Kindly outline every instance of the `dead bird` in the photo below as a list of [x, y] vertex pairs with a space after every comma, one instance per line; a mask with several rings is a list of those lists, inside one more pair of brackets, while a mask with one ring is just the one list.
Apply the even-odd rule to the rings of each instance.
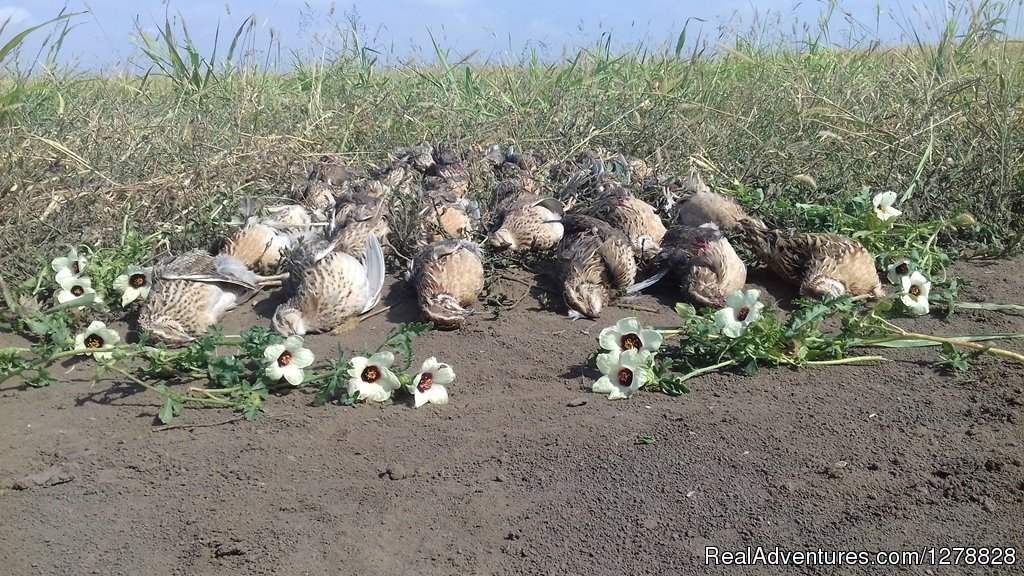
[[277, 270], [283, 256], [299, 239], [309, 239], [319, 233], [320, 223], [314, 223], [308, 210], [299, 205], [282, 205], [268, 208], [266, 217], [249, 216], [244, 227], [237, 230], [229, 237], [219, 254], [234, 257], [247, 267], [260, 273], [270, 273]]
[[435, 164], [434, 153], [434, 146], [429, 142], [422, 142], [421, 144], [399, 149], [394, 152], [394, 156], [396, 160], [411, 167], [422, 174], [428, 171]]
[[345, 321], [370, 311], [379, 302], [385, 274], [383, 251], [377, 237], [371, 233], [367, 237], [364, 253], [361, 260], [347, 253], [336, 250], [334, 245], [309, 248], [290, 256], [286, 263], [290, 275], [288, 289], [291, 297], [276, 309], [271, 322], [276, 332], [285, 336], [324, 332], [341, 327]]
[[402, 195], [410, 193], [410, 184], [412, 179], [413, 171], [408, 165], [398, 161], [395, 161], [373, 169], [369, 173], [370, 178], [381, 185], [388, 194], [396, 194]]
[[336, 203], [338, 197], [344, 195], [350, 188], [339, 185], [334, 185], [316, 180], [310, 180], [295, 188], [292, 195], [294, 200], [312, 212], [322, 212], [328, 209]]
[[679, 225], [674, 225], [668, 229], [655, 263], [659, 271], [648, 279], [638, 283], [629, 289], [629, 293], [634, 293], [655, 283], [668, 273], [679, 281], [680, 288], [686, 298], [693, 303], [717, 309], [725, 305], [726, 296], [743, 288], [746, 282], [746, 266], [733, 248], [728, 239], [715, 224], [709, 222], [696, 227]]
[[486, 151], [484, 157], [489, 162], [500, 187], [504, 185], [510, 189], [517, 189], [529, 193], [534, 193], [537, 189], [534, 173], [540, 161], [539, 157], [529, 154], [521, 154], [511, 145], [504, 151], [499, 145], [495, 144]]
[[562, 220], [565, 227], [565, 235], [559, 244], [557, 255], [557, 270], [570, 316], [574, 319], [584, 316], [591, 318], [599, 317], [602, 309], [620, 293], [627, 290], [635, 281], [637, 269], [632, 246], [627, 237], [619, 230], [607, 223], [592, 217], [581, 215], [566, 215]]
[[226, 255], [213, 256], [201, 249], [170, 258], [154, 267], [152, 289], [139, 314], [139, 327], [165, 343], [177, 345], [184, 344], [206, 333], [209, 326], [218, 324], [227, 312], [250, 300], [263, 288], [280, 286], [287, 275], [261, 276], [248, 269], [236, 258]]
[[831, 234], [776, 230], [770, 229], [758, 219], [749, 217], [739, 220], [738, 225], [749, 248], [779, 277], [799, 286], [800, 296], [812, 298], [826, 297], [833, 298], [845, 295], [875, 299], [885, 296], [875, 265], [875, 260], [863, 245], [853, 239]]
[[422, 207], [417, 215], [425, 243], [430, 243], [452, 238], [458, 238], [469, 239], [476, 229], [480, 218], [479, 204], [474, 200], [463, 198], [457, 198], [451, 195], [436, 192], [425, 194], [421, 202]]
[[527, 196], [510, 202], [500, 211], [487, 240], [487, 244], [495, 249], [516, 251], [525, 250], [547, 250], [553, 248], [562, 237], [564, 230], [560, 221], [564, 213], [563, 205], [558, 199], [546, 197]]
[[655, 171], [643, 160], [637, 157], [618, 153], [610, 159], [611, 171], [619, 182], [625, 185], [640, 184], [644, 184], [655, 176]]
[[440, 329], [455, 329], [461, 327], [474, 310], [470, 308], [484, 288], [484, 273], [480, 248], [475, 243], [459, 239], [451, 239], [432, 243], [422, 249], [413, 261], [410, 280], [416, 290], [418, 304], [423, 316]]
[[339, 198], [334, 206], [334, 213], [330, 219], [331, 224], [327, 231], [327, 236], [334, 246], [336, 251], [344, 252], [354, 256], [363, 255], [367, 243], [367, 239], [371, 234], [375, 235], [380, 244], [386, 243], [391, 230], [387, 215], [387, 199], [351, 192]]
[[585, 213], [608, 223], [622, 231], [630, 241], [634, 249], [636, 257], [641, 263], [651, 263], [661, 249], [661, 244], [666, 232], [666, 228], [654, 207], [634, 196], [625, 188], [616, 184], [611, 184], [604, 187], [595, 201]]
[[665, 200], [665, 209], [670, 215], [675, 223], [683, 226], [696, 227], [709, 222], [717, 225], [721, 230], [728, 231], [736, 229], [739, 221], [749, 216], [746, 212], [733, 198], [712, 191], [694, 169], [686, 179], [673, 181], [663, 189]]
[[329, 185], [336, 186], [343, 184], [343, 183], [365, 178], [365, 173], [361, 171], [353, 169], [345, 163], [345, 160], [340, 157], [325, 155], [320, 157], [318, 161], [311, 166], [308, 175], [307, 180], [311, 182], [321, 182]]

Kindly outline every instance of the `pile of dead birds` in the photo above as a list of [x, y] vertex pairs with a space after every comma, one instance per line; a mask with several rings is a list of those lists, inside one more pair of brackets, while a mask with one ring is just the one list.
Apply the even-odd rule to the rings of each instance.
[[[385, 252], [406, 263], [405, 277], [414, 286], [423, 319], [444, 330], [464, 326], [484, 288], [484, 258], [499, 251], [528, 251], [551, 255], [569, 316], [596, 318], [614, 298], [639, 291], [668, 276], [678, 282], [681, 298], [701, 306], [722, 307], [727, 295], [745, 286], [747, 268], [728, 238], [740, 241], [773, 272], [798, 286], [802, 296], [879, 296], [883, 294], [872, 256], [856, 241], [835, 235], [774, 230], [748, 214], [732, 198], [711, 191], [695, 171], [680, 179], [658, 174], [640, 159], [601, 151], [582, 153], [570, 160], [553, 163], [497, 146], [465, 155], [451, 148], [425, 143], [396, 151], [388, 164], [370, 169], [355, 169], [339, 158], [325, 157], [305, 167], [291, 189], [292, 203], [263, 207], [247, 206], [246, 220], [216, 254], [198, 250], [166, 259], [154, 268], [152, 289], [139, 315], [140, 327], [166, 343], [181, 344], [201, 336], [227, 313], [268, 287], [283, 287], [289, 298], [273, 313], [272, 327], [284, 336], [333, 331], [371, 311], [380, 302], [385, 276]], [[488, 190], [474, 184], [469, 165], [478, 162], [495, 176]], [[661, 211], [640, 196], [664, 198]], [[486, 205], [489, 222], [481, 222], [481, 204]], [[399, 224], [400, 239], [392, 233]]]

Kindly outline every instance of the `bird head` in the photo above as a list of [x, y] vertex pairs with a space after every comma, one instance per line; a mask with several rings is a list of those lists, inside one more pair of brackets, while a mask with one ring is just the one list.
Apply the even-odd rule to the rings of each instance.
[[285, 303], [278, 306], [272, 318], [272, 325], [275, 331], [285, 337], [293, 335], [306, 335], [308, 326], [300, 311], [289, 303]]
[[609, 295], [607, 288], [599, 284], [585, 283], [566, 286], [564, 294], [565, 301], [570, 310], [574, 310], [590, 318], [598, 318]]
[[464, 324], [468, 316], [473, 315], [473, 310], [462, 307], [456, 298], [450, 294], [443, 293], [426, 298], [421, 305], [424, 315], [434, 324], [435, 328], [444, 330], [457, 329]]
[[501, 250], [516, 249], [518, 245], [514, 236], [507, 228], [499, 228], [488, 236], [486, 243], [488, 246], [497, 250]]

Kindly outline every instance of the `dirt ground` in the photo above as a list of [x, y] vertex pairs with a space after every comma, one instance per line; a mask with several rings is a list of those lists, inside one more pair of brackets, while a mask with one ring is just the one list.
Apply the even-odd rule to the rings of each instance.
[[[883, 351], [894, 363], [857, 367], [764, 370], [753, 379], [736, 374], [706, 376], [692, 382], [693, 393], [677, 398], [647, 392], [616, 403], [588, 391], [594, 375], [582, 368], [601, 328], [633, 312], [611, 307], [599, 322], [572, 321], [541, 304], [536, 291], [499, 317], [482, 310], [461, 332], [434, 332], [416, 341], [416, 364], [431, 354], [454, 365], [458, 375], [448, 407], [370, 406], [313, 408], [310, 392], [298, 391], [268, 400], [268, 414], [254, 423], [239, 421], [228, 411], [188, 409], [172, 429], [153, 426], [158, 398], [123, 382], [105, 381], [90, 388], [88, 363], [61, 365], [62, 384], [29, 391], [7, 382], [0, 393], [0, 572], [13, 575], [98, 574], [108, 575], [567, 574], [703, 574], [706, 546], [873, 551], [952, 546], [1011, 546], [1024, 555], [1024, 388], [1022, 367], [986, 358], [964, 376], [945, 376], [930, 367], [936, 350]], [[387, 286], [389, 310], [368, 320], [352, 333], [307, 339], [318, 356], [376, 346], [394, 323], [417, 318], [403, 283]], [[970, 280], [965, 300], [1019, 303], [1024, 285], [1018, 262], [960, 264], [955, 270]], [[1022, 316], [963, 312], [948, 324], [935, 317], [902, 323], [932, 333], [1023, 332]], [[962, 569], [941, 567], [859, 568], [821, 566], [784, 569], [787, 574], [952, 574]], [[636, 302], [640, 319], [658, 325], [672, 324], [671, 296], [645, 295]], [[257, 322], [268, 326], [273, 297], [229, 318], [228, 333]], [[772, 567], [729, 568], [731, 574], [765, 574]], [[1003, 575], [1020, 570], [1003, 566], [970, 571]], [[513, 300], [527, 288], [511, 281], [505, 288]], [[788, 288], [771, 287], [774, 296], [786, 296]]]

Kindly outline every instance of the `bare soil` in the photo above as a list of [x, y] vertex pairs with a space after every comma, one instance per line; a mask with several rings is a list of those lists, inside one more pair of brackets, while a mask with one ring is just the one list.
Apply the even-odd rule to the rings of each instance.
[[[106, 380], [91, 386], [92, 365], [78, 361], [57, 367], [63, 382], [46, 389], [22, 389], [9, 383], [0, 392], [0, 570], [10, 575], [418, 574], [704, 574], [705, 546], [735, 551], [750, 546], [836, 550], [892, 550], [950, 546], [1013, 546], [1024, 563], [1024, 468], [1024, 369], [1008, 362], [984, 358], [966, 375], [947, 375], [932, 368], [936, 349], [884, 351], [891, 363], [856, 367], [764, 370], [754, 378], [733, 374], [710, 375], [693, 381], [693, 393], [676, 398], [648, 392], [614, 403], [587, 390], [595, 375], [584, 367], [601, 328], [634, 311], [611, 307], [599, 322], [570, 321], [535, 288], [513, 309], [496, 316], [482, 309], [461, 332], [434, 332], [416, 341], [416, 365], [431, 354], [454, 365], [459, 376], [447, 407], [397, 405], [313, 408], [307, 390], [269, 399], [266, 416], [249, 424], [226, 411], [189, 409], [169, 430], [154, 425], [158, 398], [124, 382]], [[307, 339], [320, 357], [375, 347], [394, 324], [418, 318], [403, 282], [387, 286], [390, 309], [345, 334]], [[1018, 262], [960, 264], [955, 271], [971, 281], [965, 300], [1019, 303], [1024, 286]], [[936, 317], [902, 322], [908, 327], [934, 333], [1023, 332], [1024, 316], [963, 312], [947, 323]], [[669, 295], [646, 295], [635, 301], [640, 319], [656, 325], [673, 324]], [[228, 333], [267, 320], [273, 295], [228, 319]], [[788, 574], [890, 574], [896, 568], [817, 567], [788, 567]], [[510, 281], [503, 288], [514, 301], [529, 288]], [[730, 568], [734, 574], [771, 574], [772, 567]], [[1013, 574], [1019, 567], [978, 568], [971, 573]], [[769, 284], [769, 294], [785, 299], [790, 289]], [[927, 574], [923, 567], [901, 567], [902, 573]]]

